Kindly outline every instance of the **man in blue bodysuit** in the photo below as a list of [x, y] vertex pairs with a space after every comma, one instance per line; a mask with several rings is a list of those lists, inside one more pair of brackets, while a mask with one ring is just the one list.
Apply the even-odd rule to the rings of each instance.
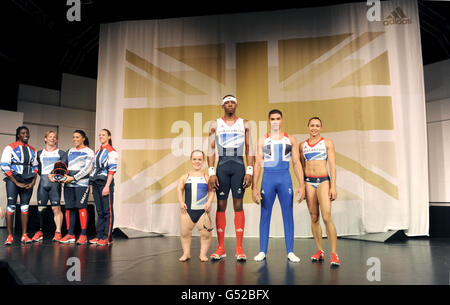
[[[274, 202], [277, 195], [279, 200], [282, 212], [284, 226], [286, 250], [288, 259], [293, 262], [299, 262], [300, 260], [293, 252], [294, 231], [293, 208], [293, 196], [294, 194], [291, 177], [289, 170], [290, 162], [292, 160], [295, 175], [299, 182], [299, 187], [296, 193], [299, 202], [303, 201], [305, 194], [305, 186], [302, 167], [299, 156], [298, 145], [295, 138], [282, 131], [282, 125], [283, 119], [281, 110], [274, 109], [269, 112], [269, 121], [271, 128], [271, 132], [258, 140], [256, 159], [254, 170], [253, 183], [253, 191], [252, 195], [254, 202], [261, 205], [260, 230], [260, 253], [253, 259], [260, 262], [266, 258], [269, 236], [271, 215]], [[261, 187], [261, 192], [259, 192], [257, 187], [262, 165], [264, 168], [264, 172]]]

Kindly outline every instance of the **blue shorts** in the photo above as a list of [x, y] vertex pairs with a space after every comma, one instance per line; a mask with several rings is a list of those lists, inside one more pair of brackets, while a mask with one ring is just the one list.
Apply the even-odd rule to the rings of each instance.
[[[245, 175], [245, 167], [243, 161], [241, 162], [230, 161], [221, 164], [220, 159], [219, 160], [219, 164], [217, 168], [217, 174], [219, 185], [219, 187], [216, 193], [218, 200], [226, 200], [228, 197], [231, 188], [232, 197], [237, 199], [241, 199], [244, 197], [245, 189], [243, 186], [243, 183]], [[238, 160], [242, 160], [241, 156]]]
[[33, 188], [28, 189], [22, 188], [19, 187], [8, 178], [5, 179], [6, 185], [7, 201], [7, 205], [10, 206], [16, 205], [18, 195], [20, 198], [20, 205], [29, 205], [30, 200], [32, 196], [33, 190]]
[[66, 209], [79, 208], [86, 208], [87, 206], [90, 188], [88, 187], [71, 187], [65, 186], [64, 189], [64, 195], [65, 205]]
[[47, 175], [40, 176], [40, 181], [37, 192], [37, 200], [39, 206], [47, 206], [48, 201], [49, 199], [52, 206], [56, 206], [60, 205], [61, 197], [61, 184], [58, 182], [54, 182], [54, 183], [49, 180]]

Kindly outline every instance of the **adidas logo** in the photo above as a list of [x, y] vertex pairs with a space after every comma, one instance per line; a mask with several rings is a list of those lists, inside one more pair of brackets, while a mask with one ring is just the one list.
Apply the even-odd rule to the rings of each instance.
[[384, 18], [383, 23], [386, 26], [397, 24], [411, 24], [411, 20], [404, 12], [400, 7], [397, 7], [390, 15]]
[[10, 200], [14, 199], [11, 197], [6, 198], [9, 200]]
[[218, 231], [216, 232], [222, 232], [224, 231], [220, 228], [216, 230]]
[[222, 196], [225, 195], [224, 192], [220, 192], [219, 196], [220, 195]]
[[237, 229], [236, 228], [236, 232], [241, 232], [245, 231], [241, 228]]

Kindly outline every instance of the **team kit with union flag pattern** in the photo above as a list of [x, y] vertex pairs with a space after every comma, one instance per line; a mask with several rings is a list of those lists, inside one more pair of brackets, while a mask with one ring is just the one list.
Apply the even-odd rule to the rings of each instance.
[[[38, 151], [29, 145], [30, 132], [26, 126], [19, 126], [16, 131], [16, 142], [10, 144], [4, 148], [1, 160], [1, 168], [5, 176], [7, 198], [6, 218], [8, 237], [4, 244], [13, 245], [13, 220], [18, 197], [20, 198], [22, 229], [21, 244], [43, 241], [43, 214], [49, 201], [55, 217], [56, 228], [53, 241], [63, 243], [88, 244], [107, 245], [112, 244], [114, 175], [117, 169], [118, 155], [111, 143], [109, 130], [104, 129], [100, 131], [101, 147], [94, 153], [89, 147], [89, 142], [84, 130], [75, 130], [73, 134], [74, 147], [65, 152], [57, 148], [57, 132], [48, 130], [44, 138], [46, 144], [44, 148]], [[34, 185], [39, 174], [40, 180], [37, 189], [38, 212], [40, 220], [40, 228], [31, 239], [27, 234], [28, 213], [29, 205]], [[87, 210], [88, 196], [91, 189], [94, 197], [98, 216], [96, 237], [88, 241], [87, 236], [88, 215]], [[66, 236], [62, 237], [61, 228], [63, 216], [60, 210], [62, 185], [64, 185], [65, 218], [68, 232]], [[78, 213], [82, 232], [76, 241], [74, 233], [77, 214]], [[5, 214], [2, 208], [2, 217]]]
[[[245, 189], [252, 186], [252, 197], [254, 202], [261, 205], [260, 231], [260, 252], [254, 257], [254, 261], [263, 261], [267, 255], [272, 208], [277, 195], [282, 209], [287, 257], [290, 262], [300, 262], [300, 258], [294, 254], [294, 228], [293, 205], [294, 199], [300, 202], [307, 198], [312, 217], [312, 230], [318, 246], [318, 252], [310, 257], [312, 261], [325, 260], [322, 245], [322, 234], [313, 228], [318, 223], [318, 219], [313, 219], [314, 211], [320, 204], [325, 212], [322, 216], [326, 226], [331, 249], [330, 266], [340, 266], [336, 248], [336, 230], [331, 219], [331, 202], [336, 199], [336, 168], [333, 142], [320, 136], [322, 120], [313, 116], [308, 123], [310, 138], [298, 145], [296, 138], [283, 131], [283, 113], [277, 109], [271, 110], [267, 116], [271, 131], [259, 139], [255, 149], [250, 141], [251, 131], [248, 121], [236, 115], [238, 101], [234, 95], [227, 95], [221, 100], [224, 116], [212, 122], [210, 129], [210, 142], [207, 156], [202, 150], [194, 150], [191, 154], [192, 170], [181, 178], [180, 196], [181, 218], [185, 210], [187, 216], [181, 222], [181, 232], [191, 232], [196, 223], [202, 223], [198, 230], [204, 232], [202, 239], [202, 251], [208, 251], [213, 229], [210, 214], [212, 201], [215, 193], [217, 199], [216, 224], [218, 248], [209, 258], [219, 260], [227, 256], [224, 244], [226, 220], [225, 213], [228, 196], [231, 190], [235, 215], [234, 221], [236, 236], [235, 258], [239, 261], [248, 260], [243, 248], [245, 220], [243, 201]], [[16, 129], [16, 141], [5, 147], [1, 159], [1, 168], [4, 174], [8, 201], [6, 211], [8, 237], [4, 244], [8, 246], [13, 244], [12, 224], [18, 197], [20, 198], [22, 229], [21, 244], [43, 241], [43, 214], [49, 201], [55, 214], [61, 213], [59, 224], [55, 215], [56, 230], [52, 241], [62, 243], [93, 244], [99, 246], [108, 246], [113, 243], [112, 234], [114, 215], [113, 209], [114, 175], [117, 170], [118, 154], [112, 146], [111, 133], [108, 129], [102, 129], [99, 134], [100, 146], [95, 153], [89, 148], [89, 141], [84, 131], [76, 129], [73, 134], [74, 147], [65, 152], [57, 148], [57, 132], [48, 130], [44, 138], [46, 146], [38, 151], [29, 145], [30, 131], [25, 125]], [[27, 232], [29, 203], [38, 174], [40, 178], [37, 193], [40, 228], [31, 239]], [[92, 191], [98, 215], [96, 227], [96, 237], [89, 240], [87, 236], [88, 213], [86, 209], [90, 190]], [[190, 259], [190, 237], [186, 240], [186, 234], [180, 234], [184, 252], [180, 262]], [[61, 234], [62, 215], [60, 209], [62, 188], [64, 189], [65, 215], [67, 233], [63, 238]], [[299, 184], [298, 190], [294, 190], [289, 168], [291, 161]], [[81, 231], [79, 237], [75, 236], [76, 216], [80, 219]], [[257, 189], [261, 169], [264, 169], [261, 188]], [[208, 163], [208, 176], [203, 171], [204, 162]], [[209, 261], [204, 254], [200, 260]], [[218, 156], [217, 168], [215, 160], [216, 151]], [[327, 169], [327, 162], [330, 166], [330, 175]]]

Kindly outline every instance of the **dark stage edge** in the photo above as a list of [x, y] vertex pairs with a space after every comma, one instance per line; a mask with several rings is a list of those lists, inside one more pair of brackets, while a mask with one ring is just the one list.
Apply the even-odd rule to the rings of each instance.
[[[403, 241], [384, 243], [339, 239], [338, 246], [341, 263], [340, 268], [329, 268], [329, 250], [326, 238], [324, 240], [326, 259], [324, 263], [312, 263], [308, 258], [317, 251], [313, 239], [294, 239], [294, 253], [302, 259], [300, 263], [287, 262], [283, 238], [270, 238], [267, 260], [263, 262], [255, 262], [252, 257], [259, 252], [259, 238], [244, 238], [244, 248], [249, 260], [243, 263], [236, 262], [234, 256], [235, 238], [226, 238], [227, 257], [221, 261], [201, 263], [198, 258], [200, 243], [199, 237], [193, 237], [191, 252], [192, 259], [184, 263], [177, 262], [182, 253], [179, 237], [159, 237], [132, 239], [116, 238], [113, 245], [108, 247], [52, 243], [48, 235], [42, 243], [21, 245], [17, 235], [12, 246], [4, 246], [3, 242], [6, 238], [6, 229], [0, 229], [0, 261], [11, 262], [24, 267], [30, 284], [69, 285], [235, 285], [450, 285], [450, 238], [409, 238]], [[66, 272], [70, 266], [65, 265], [71, 256], [78, 258], [81, 263], [81, 281], [68, 281]], [[380, 262], [380, 281], [368, 281], [367, 274], [372, 265], [367, 264], [370, 257], [378, 258]], [[209, 252], [213, 252], [218, 245], [215, 237]]]

